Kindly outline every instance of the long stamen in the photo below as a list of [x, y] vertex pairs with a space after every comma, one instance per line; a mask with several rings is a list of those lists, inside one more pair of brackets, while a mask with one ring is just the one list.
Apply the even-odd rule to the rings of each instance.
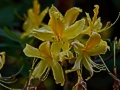
[[48, 67], [47, 71], [46, 71], [44, 76], [42, 77], [41, 78], [42, 81], [44, 81], [47, 77], [49, 73], [50, 69], [50, 67]]
[[110, 72], [110, 71], [107, 67], [104, 61], [100, 55], [98, 53], [98, 55], [100, 58], [107, 71]]
[[120, 16], [120, 11], [118, 15], [118, 16], [114, 22], [115, 23], [113, 23], [108, 27], [109, 22], [108, 24], [107, 22], [107, 26], [106, 24], [105, 28], [101, 29], [100, 32], [107, 30], [113, 26], [118, 20]]
[[6, 88], [7, 89], [11, 90], [11, 88], [7, 86], [3, 85], [5, 84], [0, 83], [0, 85]]

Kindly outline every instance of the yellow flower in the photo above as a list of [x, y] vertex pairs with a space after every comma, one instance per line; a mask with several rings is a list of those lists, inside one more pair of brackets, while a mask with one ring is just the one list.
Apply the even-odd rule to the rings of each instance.
[[5, 52], [1, 52], [0, 55], [0, 70], [2, 68], [5, 62]]
[[76, 60], [74, 65], [72, 69], [71, 70], [67, 70], [66, 73], [78, 70], [81, 70], [83, 64], [84, 66], [90, 73], [90, 77], [87, 78], [86, 80], [87, 80], [91, 77], [93, 76], [93, 72], [95, 71], [93, 68], [93, 67], [98, 69], [100, 71], [106, 68], [102, 65], [101, 64], [97, 64], [91, 60], [91, 56], [94, 56], [100, 54], [105, 54], [106, 50], [107, 52], [108, 47], [106, 42], [102, 40], [101, 41], [101, 37], [98, 33], [94, 32], [93, 32], [85, 44], [85, 45], [81, 43], [78, 41], [73, 42], [73, 46], [75, 51], [77, 54]]
[[69, 44], [68, 40], [72, 39], [78, 36], [80, 31], [83, 30], [85, 22], [85, 20], [83, 19], [80, 20], [75, 22], [76, 19], [78, 15], [82, 10], [78, 8], [74, 7], [69, 9], [65, 14], [64, 16], [58, 11], [56, 7], [52, 5], [52, 6], [49, 11], [50, 21], [49, 19], [48, 25], [46, 25], [41, 28], [37, 29], [33, 29], [32, 31], [32, 35], [39, 39], [43, 41], [59, 42], [61, 42], [60, 46], [66, 50], [70, 49], [69, 48]]
[[59, 55], [60, 51], [59, 47], [60, 49], [59, 45], [54, 44], [50, 45], [50, 42], [46, 41], [48, 42], [43, 42], [39, 47], [38, 49], [31, 46], [27, 44], [24, 50], [25, 55], [29, 57], [36, 57], [41, 59], [40, 61], [35, 68], [32, 74], [31, 79], [34, 78], [38, 78], [43, 79], [41, 78], [46, 78], [49, 72], [50, 68], [52, 69], [53, 75], [55, 80], [57, 84], [60, 83], [62, 84], [60, 85], [64, 85], [64, 80], [65, 82], [64, 75], [62, 68], [59, 63], [60, 62], [58, 62], [60, 58]]
[[91, 32], [95, 31], [93, 32], [98, 32], [99, 33], [104, 31], [111, 27], [111, 26], [108, 25], [108, 22], [104, 28], [102, 28], [101, 18], [99, 17], [98, 19], [97, 17], [99, 13], [99, 6], [98, 5], [94, 5], [94, 7], [95, 7], [93, 11], [94, 13], [94, 15], [92, 19], [90, 17], [89, 13], [86, 13], [87, 18], [85, 19], [87, 19], [86, 22], [87, 23], [89, 24], [85, 26], [87, 27], [80, 33], [82, 34], [86, 34], [90, 35], [91, 33]]
[[29, 35], [31, 29], [32, 30], [34, 28], [40, 28], [38, 27], [42, 26], [43, 23], [42, 22], [44, 18], [48, 11], [48, 7], [41, 12], [40, 11], [40, 3], [39, 5], [38, 0], [33, 0], [33, 8], [30, 8], [28, 11], [28, 17], [26, 17], [26, 19], [23, 25], [23, 30], [25, 31], [21, 36], [21, 37], [25, 37], [25, 36]]

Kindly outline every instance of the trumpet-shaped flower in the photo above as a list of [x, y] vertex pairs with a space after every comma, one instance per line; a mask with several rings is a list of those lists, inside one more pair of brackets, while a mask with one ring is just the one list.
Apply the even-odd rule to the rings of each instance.
[[64, 85], [64, 80], [65, 82], [64, 78], [64, 74], [62, 68], [59, 63], [59, 61], [58, 63], [59, 59], [61, 59], [59, 56], [60, 51], [59, 47], [60, 49], [59, 45], [55, 46], [57, 45], [55, 44], [50, 45], [50, 42], [46, 41], [48, 42], [43, 42], [39, 47], [38, 49], [31, 46], [27, 44], [24, 50], [25, 55], [29, 57], [36, 57], [41, 59], [39, 63], [37, 65], [33, 71], [31, 78], [31, 79], [34, 78], [38, 78], [43, 79], [41, 78], [46, 78], [49, 72], [50, 68], [52, 69], [53, 75], [55, 80], [57, 84], [60, 83], [62, 84], [60, 85]]
[[[66, 45], [64, 46], [68, 48], [67, 45], [69, 46], [68, 41], [70, 39], [74, 38], [80, 34], [78, 33], [82, 30], [83, 30], [85, 22], [85, 20], [83, 19], [80, 20], [75, 22], [75, 20], [76, 20], [79, 13], [79, 12], [83, 11], [81, 9], [74, 7], [68, 10], [65, 14], [65, 16], [64, 16], [58, 11], [56, 7], [52, 5], [52, 6], [49, 11], [50, 21], [49, 19], [48, 25], [46, 25], [41, 28], [37, 29], [33, 29], [32, 31], [32, 35], [39, 39], [43, 41], [50, 41], [55, 42], [53, 41], [57, 42], [61, 42], [61, 44], [65, 43], [64, 44]], [[60, 45], [62, 46], [64, 45]]]
[[97, 64], [91, 60], [91, 56], [94, 56], [100, 54], [105, 54], [106, 50], [107, 52], [108, 47], [106, 42], [102, 40], [101, 41], [101, 37], [98, 33], [94, 32], [93, 32], [85, 44], [85, 45], [81, 43], [78, 41], [73, 42], [73, 46], [76, 53], [77, 53], [77, 57], [74, 65], [72, 69], [71, 70], [67, 70], [66, 73], [78, 70], [81, 70], [82, 65], [84, 65], [84, 66], [90, 73], [90, 77], [87, 78], [87, 81], [91, 76], [92, 78], [93, 72], [96, 71], [92, 68], [95, 68], [99, 70], [100, 71], [105, 69], [105, 67], [101, 64]]
[[94, 7], [95, 7], [93, 11], [94, 13], [94, 15], [92, 19], [90, 17], [89, 13], [86, 13], [87, 18], [86, 19], [88, 20], [86, 20], [88, 24], [87, 26], [86, 24], [86, 28], [80, 33], [82, 34], [86, 34], [90, 35], [92, 31], [93, 32], [98, 32], [99, 33], [104, 31], [111, 27], [111, 26], [108, 25], [108, 22], [104, 28], [102, 28], [101, 18], [99, 17], [98, 19], [97, 17], [99, 13], [99, 6], [98, 5], [94, 5]]
[[33, 8], [30, 8], [28, 11], [28, 17], [26, 17], [26, 19], [23, 25], [23, 29], [25, 32], [20, 36], [22, 37], [26, 37], [24, 36], [29, 35], [31, 29], [32, 30], [34, 28], [40, 28], [38, 27], [42, 26], [43, 23], [42, 22], [44, 18], [48, 11], [48, 7], [41, 12], [40, 11], [40, 3], [39, 5], [38, 0], [33, 0]]

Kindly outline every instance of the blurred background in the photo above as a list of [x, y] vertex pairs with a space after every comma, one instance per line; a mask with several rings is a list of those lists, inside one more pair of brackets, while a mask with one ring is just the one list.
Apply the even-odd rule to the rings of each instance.
[[[26, 81], [29, 74], [29, 70], [31, 66], [31, 58], [26, 57], [22, 51], [26, 43], [29, 43], [29, 40], [32, 38], [27, 38], [21, 43], [20, 39], [19, 41], [19, 36], [23, 31], [22, 26], [24, 22], [23, 18], [26, 13], [27, 15], [27, 11], [28, 9], [33, 7], [33, 0], [0, 0], [0, 52], [5, 51], [6, 53], [6, 62], [4, 66], [0, 71], [1, 75], [4, 77], [14, 76], [15, 74], [15, 78], [18, 79], [17, 82], [9, 84], [0, 81], [0, 83], [2, 83], [8, 86], [15, 88], [21, 88], [24, 86], [25, 82]], [[47, 7], [51, 7], [52, 4], [54, 4], [63, 15], [69, 8], [74, 7], [79, 7], [84, 11], [79, 15], [78, 19], [79, 19], [85, 16], [85, 12], [88, 12], [92, 18], [94, 14], [93, 12], [94, 6], [96, 4], [100, 5], [99, 14], [98, 16], [101, 17], [101, 22], [103, 23], [103, 27], [105, 26], [108, 21], [112, 22], [110, 23], [114, 23], [114, 22], [118, 16], [120, 11], [120, 0], [38, 0], [41, 6], [41, 11]], [[93, 77], [88, 81], [87, 82], [88, 90], [112, 90], [113, 80], [107, 73], [107, 72], [102, 71], [104, 72], [96, 73], [95, 73]], [[45, 86], [41, 86], [43, 83], [36, 80], [37, 84], [38, 86], [39, 84], [39, 89], [37, 90], [65, 90], [65, 88], [55, 84], [51, 73], [48, 78], [44, 81], [44, 85]], [[120, 38], [120, 18], [116, 23], [115, 25], [114, 25], [108, 30], [102, 33], [103, 38], [110, 38], [112, 41], [116, 37]], [[111, 59], [105, 62], [107, 63], [109, 69], [112, 71], [113, 67], [113, 60]], [[73, 79], [76, 79], [76, 74], [74, 73], [72, 73], [69, 75], [70, 81], [71, 79], [74, 84], [75, 80]], [[117, 60], [118, 72], [118, 77], [120, 77], [120, 61], [118, 61]], [[49, 19], [49, 15], [47, 14], [44, 19], [43, 22], [47, 24]], [[6, 89], [1, 86], [0, 85], [0, 90], [9, 90], [7, 89]], [[71, 90], [71, 86], [70, 86], [68, 90]], [[11, 31], [12, 33], [8, 32]], [[4, 79], [1, 80], [5, 81]], [[14, 82], [14, 79], [13, 81], [10, 82]], [[75, 78], [71, 78], [74, 77], [75, 77]], [[118, 59], [119, 60], [119, 56]]]

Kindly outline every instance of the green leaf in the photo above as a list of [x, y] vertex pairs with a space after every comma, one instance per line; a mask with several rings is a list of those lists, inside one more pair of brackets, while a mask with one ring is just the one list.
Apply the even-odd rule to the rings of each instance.
[[18, 36], [7, 28], [8, 27], [4, 27], [4, 30], [5, 32], [11, 39], [20, 43], [21, 41], [20, 37]]

